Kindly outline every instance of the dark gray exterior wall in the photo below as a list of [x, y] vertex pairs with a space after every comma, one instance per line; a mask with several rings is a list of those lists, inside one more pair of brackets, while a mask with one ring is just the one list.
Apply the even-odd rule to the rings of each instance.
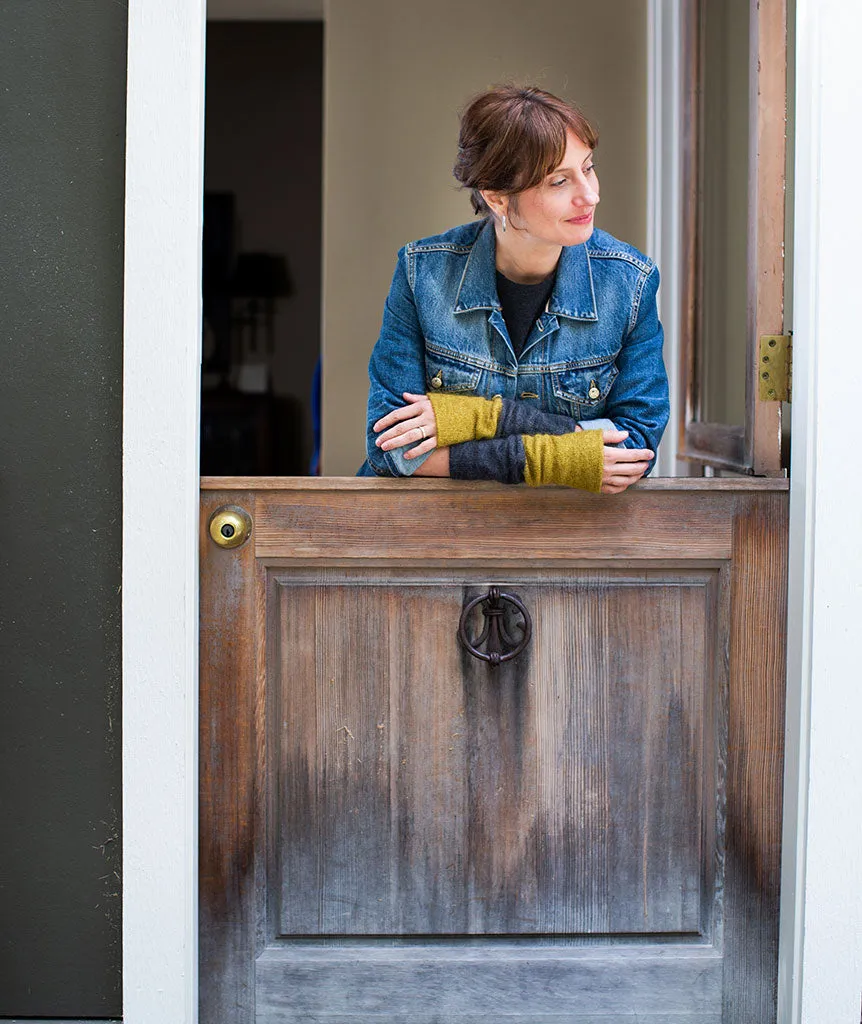
[[108, 0], [2, 0], [0, 15], [0, 489], [3, 509], [0, 555], [0, 944], [0, 1017], [113, 1017], [121, 1014], [120, 777], [121, 567], [121, 431], [124, 138], [127, 21], [125, 3]]

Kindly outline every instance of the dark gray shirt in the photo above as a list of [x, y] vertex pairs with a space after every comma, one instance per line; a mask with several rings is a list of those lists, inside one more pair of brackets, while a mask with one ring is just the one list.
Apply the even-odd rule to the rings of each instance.
[[496, 275], [497, 290], [506, 326], [516, 355], [519, 359], [528, 335], [539, 315], [544, 311], [554, 287], [556, 271], [540, 282], [533, 284], [514, 283], [497, 270]]

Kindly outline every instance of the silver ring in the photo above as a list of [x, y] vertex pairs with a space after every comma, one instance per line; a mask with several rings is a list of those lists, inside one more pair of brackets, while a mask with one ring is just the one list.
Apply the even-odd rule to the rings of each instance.
[[424, 426], [420, 424], [419, 426], [423, 442], [426, 438], [426, 435]]

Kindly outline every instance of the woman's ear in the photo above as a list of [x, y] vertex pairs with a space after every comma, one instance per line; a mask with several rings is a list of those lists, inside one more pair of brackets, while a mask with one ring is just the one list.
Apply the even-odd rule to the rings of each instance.
[[485, 202], [493, 214], [499, 218], [508, 213], [509, 201], [509, 197], [495, 191], [487, 190], [481, 190], [480, 193]]

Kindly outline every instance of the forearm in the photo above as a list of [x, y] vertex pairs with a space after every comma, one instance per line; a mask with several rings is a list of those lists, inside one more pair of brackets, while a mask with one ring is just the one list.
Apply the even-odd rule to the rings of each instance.
[[601, 490], [603, 474], [603, 439], [600, 431], [582, 431], [563, 434], [512, 435], [508, 437], [464, 442], [449, 448], [449, 472], [452, 479], [473, 480], [492, 480], [507, 484], [525, 483], [530, 486], [561, 485], [597, 492]]
[[546, 412], [524, 401], [497, 398], [487, 399], [473, 396], [440, 394], [428, 394], [435, 415], [439, 444], [447, 446], [469, 441], [479, 441], [521, 435], [545, 434], [560, 435], [575, 431], [578, 423], [570, 417]]
[[436, 449], [427, 456], [424, 461], [412, 475], [419, 477], [428, 477], [447, 478], [451, 476], [450, 465], [450, 448], [446, 447]]

